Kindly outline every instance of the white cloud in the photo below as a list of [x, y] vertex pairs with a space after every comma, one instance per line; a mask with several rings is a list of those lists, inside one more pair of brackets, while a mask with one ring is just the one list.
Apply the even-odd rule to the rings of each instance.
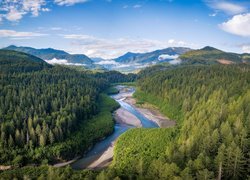
[[45, 0], [2, 0], [0, 3], [1, 16], [10, 21], [19, 21], [25, 15], [29, 13], [33, 16], [36, 17], [38, 16], [40, 11], [45, 12], [51, 11], [47, 8], [43, 6], [47, 5]]
[[245, 13], [247, 14], [241, 14], [233, 16], [230, 20], [219, 25], [220, 28], [225, 31], [233, 34], [241, 36], [250, 37], [250, 13]]
[[180, 56], [178, 55], [171, 55], [167, 54], [163, 54], [159, 56], [158, 59], [158, 60], [162, 61], [160, 60], [172, 59], [176, 59]]
[[170, 40], [162, 41], [149, 39], [133, 38], [106, 39], [96, 37], [82, 34], [67, 34], [65, 35], [61, 35], [62, 37], [71, 41], [71, 49], [67, 50], [71, 53], [83, 53], [91, 57], [101, 57], [106, 59], [110, 59], [115, 58], [124, 54], [128, 52], [142, 53], [152, 51], [156, 49], [162, 49], [171, 46], [193, 46], [193, 44], [189, 44], [183, 41]]
[[105, 65], [117, 65], [120, 63], [115, 62], [117, 61], [111, 60], [102, 60], [104, 61], [97, 62], [94, 64]]
[[217, 16], [217, 13], [213, 13], [208, 15], [211, 17], [213, 17]]
[[48, 12], [52, 10], [48, 8], [47, 8], [41, 8], [42, 13], [43, 12]]
[[42, 9], [42, 6], [46, 4], [45, 1], [46, 0], [23, 0], [23, 10], [27, 12], [31, 12], [33, 16], [37, 17], [39, 15], [39, 11], [43, 10]]
[[71, 6], [78, 3], [84, 3], [88, 1], [89, 0], [54, 0], [55, 3], [61, 6], [66, 5], [67, 6]]
[[229, 2], [225, 0], [206, 0], [206, 1], [208, 5], [209, 6], [217, 11], [221, 11], [231, 15], [233, 15], [246, 12], [247, 11], [247, 7], [242, 4]]
[[0, 37], [5, 37], [15, 39], [25, 39], [33, 37], [37, 37], [44, 36], [47, 34], [35, 33], [37, 32], [20, 32], [12, 30], [0, 30]]
[[169, 39], [168, 42], [170, 45], [174, 45], [177, 46], [175, 45], [180, 46], [186, 46], [189, 44], [183, 41], [178, 41], [174, 39]]
[[245, 53], [250, 53], [250, 45], [243, 45], [242, 47], [242, 51]]
[[14, 8], [11, 8], [9, 12], [6, 14], [5, 18], [10, 21], [19, 21], [21, 18], [22, 20], [22, 18], [25, 13], [26, 12], [21, 12]]
[[60, 59], [54, 58], [50, 60], [44, 60], [48, 63], [51, 64], [55, 64], [68, 65], [83, 66], [86, 64], [74, 63], [69, 63], [68, 60], [64, 59]]

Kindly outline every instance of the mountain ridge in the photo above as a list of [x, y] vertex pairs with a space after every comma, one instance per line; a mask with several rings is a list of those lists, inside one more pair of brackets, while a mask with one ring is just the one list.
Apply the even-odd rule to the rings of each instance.
[[[190, 48], [182, 47], [170, 47], [162, 49], [152, 51], [150, 52], [142, 53], [138, 53], [128, 52], [121, 56], [112, 60], [115, 60], [117, 62], [129, 63], [133, 62], [134, 63], [147, 63], [158, 62], [160, 61], [159, 58], [160, 55], [170, 55], [168, 56], [180, 55], [191, 50]], [[170, 58], [166, 58], [166, 59], [171, 60], [171, 58]], [[172, 58], [173, 59], [175, 59], [176, 58]]]
[[218, 63], [222, 64], [226, 64], [245, 63], [249, 63], [250, 61], [250, 55], [246, 53], [241, 54], [229, 52], [226, 52], [219, 49], [214, 48], [214, 47], [207, 46], [205, 47], [200, 49], [194, 50], [192, 50], [181, 55], [180, 58], [183, 62], [190, 63], [210, 64]]
[[4, 73], [22, 72], [28, 72], [41, 70], [47, 68], [51, 68], [52, 66], [43, 60], [37, 57], [26, 53], [10, 50], [6, 50], [0, 49], [0, 61], [1, 71], [0, 73]]
[[87, 56], [83, 54], [70, 54], [62, 50], [59, 50], [51, 48], [38, 49], [31, 47], [19, 46], [11, 45], [2, 49], [9, 50], [13, 50], [30, 54], [34, 56], [36, 56], [44, 60], [49, 61], [54, 59], [59, 60], [67, 60], [68, 63], [75, 64], [80, 64], [89, 66], [93, 64], [93, 61]]

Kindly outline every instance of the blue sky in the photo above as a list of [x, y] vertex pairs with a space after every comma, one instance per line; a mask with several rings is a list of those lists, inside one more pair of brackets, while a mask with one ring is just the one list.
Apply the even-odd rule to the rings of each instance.
[[145, 52], [158, 49], [175, 46], [182, 46], [194, 48], [200, 48], [207, 45], [216, 47], [226, 51], [241, 52], [250, 52], [250, 4], [249, 0], [144, 0], [37, 0], [0, 0], [0, 47], [4, 47], [12, 44], [20, 46], [31, 46], [37, 48], [45, 48], [49, 47], [66, 50], [71, 53], [82, 53], [92, 57], [114, 58], [123, 54], [129, 51], [136, 52]]

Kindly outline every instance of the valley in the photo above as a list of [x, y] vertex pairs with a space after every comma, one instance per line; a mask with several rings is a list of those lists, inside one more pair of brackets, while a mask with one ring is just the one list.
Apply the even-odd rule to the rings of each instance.
[[[103, 140], [95, 145], [82, 159], [78, 160], [71, 165], [73, 169], [101, 169], [111, 164], [113, 158], [115, 143], [120, 135], [132, 128], [153, 128], [160, 127], [155, 123], [161, 121], [159, 122], [165, 121], [162, 115], [160, 119], [156, 116], [149, 118], [145, 117], [150, 110], [145, 109], [145, 111], [138, 111], [134, 105], [126, 102], [127, 97], [128, 98], [132, 99], [132, 96], [135, 91], [133, 87], [121, 86], [116, 86], [120, 93], [110, 96], [114, 99], [120, 104], [120, 108], [114, 112], [114, 118], [116, 122], [114, 132]], [[144, 112], [147, 111], [147, 113]]]
[[1, 168], [0, 177], [5, 179], [20, 178], [24, 175], [31, 178], [60, 176], [64, 180], [67, 172], [71, 179], [82, 177], [89, 179], [105, 178], [110, 179], [117, 177], [126, 178], [148, 178], [171, 179], [176, 177], [186, 179], [221, 176], [219, 169], [223, 169], [223, 178], [246, 178], [248, 173], [249, 151], [249, 102], [250, 70], [249, 65], [244, 63], [222, 64], [199, 63], [205, 60], [189, 64], [170, 65], [165, 63], [149, 67], [142, 70], [137, 74], [125, 74], [115, 71], [107, 71], [81, 70], [70, 67], [58, 65], [50, 65], [37, 57], [16, 51], [1, 50], [0, 64], [5, 67], [1, 72], [1, 94], [0, 98], [1, 116], [1, 137], [0, 156]]
[[250, 0], [70, 0], [0, 0], [0, 180], [250, 180]]

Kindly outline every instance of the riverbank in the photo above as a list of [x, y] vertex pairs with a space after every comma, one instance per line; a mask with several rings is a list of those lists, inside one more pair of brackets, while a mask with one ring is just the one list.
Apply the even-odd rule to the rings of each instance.
[[127, 97], [126, 97], [124, 101], [132, 106], [139, 112], [145, 116], [145, 117], [154, 122], [157, 123], [160, 128], [165, 128], [172, 127], [176, 125], [176, 122], [172, 120], [171, 120], [165, 116], [158, 110], [157, 109], [152, 107], [153, 106], [144, 105], [140, 105], [140, 107], [136, 104], [136, 100], [132, 95]]
[[[113, 159], [114, 153], [114, 147], [116, 140], [114, 140], [111, 144], [99, 157], [99, 158], [94, 161], [94, 162], [87, 166], [87, 169], [97, 170], [102, 169], [109, 166], [111, 163]], [[138, 128], [142, 127], [142, 124], [140, 120], [134, 115], [125, 109], [121, 107], [113, 113], [114, 120], [119, 124], [130, 125], [131, 125]]]
[[130, 125], [137, 127], [142, 127], [142, 124], [140, 120], [134, 115], [125, 109], [123, 108], [119, 108], [119, 109], [115, 111], [113, 115], [116, 122], [118, 123]]
[[[136, 104], [136, 100], [133, 96], [133, 94], [135, 90], [132, 88], [121, 86], [116, 86], [119, 91], [119, 93], [118, 94], [111, 96], [118, 102], [124, 102], [128, 104], [138, 111], [138, 112], [151, 121], [155, 122], [159, 127], [164, 128], [171, 127], [175, 125], [176, 123], [163, 115], [156, 109], [152, 107], [149, 106], [145, 107], [140, 107]], [[135, 127], [142, 127], [142, 123], [141, 122], [135, 115], [131, 113], [127, 110], [122, 107], [120, 108], [114, 112], [113, 116], [116, 122], [122, 124], [131, 125]], [[101, 169], [106, 167], [110, 165], [113, 159], [114, 151], [115, 139], [108, 148], [100, 155], [98, 159], [97, 159], [86, 168], [88, 169]]]
[[162, 114], [158, 109], [154, 108], [151, 106], [142, 105], [138, 106], [136, 99], [133, 96], [134, 91], [131, 91], [131, 88], [127, 87], [123, 88], [125, 87], [121, 85], [120, 86], [116, 86], [120, 93], [113, 97], [117, 100], [122, 99], [122, 100], [130, 105], [140, 113], [148, 119], [156, 123], [159, 127], [163, 128], [172, 127], [176, 125], [176, 122], [172, 120], [171, 120]]

